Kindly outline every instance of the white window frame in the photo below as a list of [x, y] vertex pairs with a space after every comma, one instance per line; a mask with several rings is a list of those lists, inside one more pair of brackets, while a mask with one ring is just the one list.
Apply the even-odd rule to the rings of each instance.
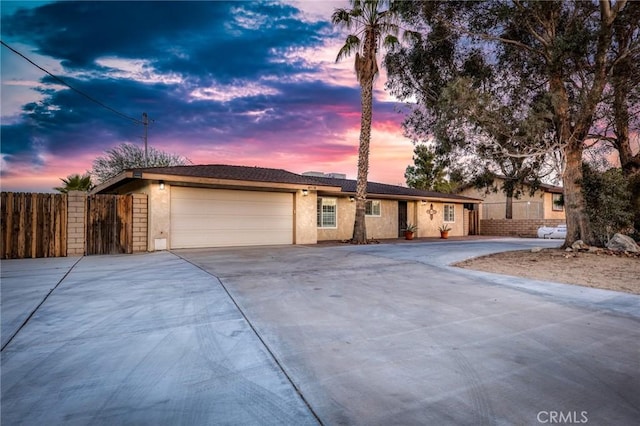
[[[336, 229], [338, 221], [338, 205], [337, 198], [323, 197], [318, 197], [317, 206], [317, 227], [324, 229]], [[329, 218], [329, 217], [333, 216], [333, 225], [329, 224], [325, 224], [325, 217]], [[333, 207], [333, 212], [328, 209], [325, 211], [324, 207]]]
[[[376, 217], [380, 217], [381, 215], [381, 201], [379, 200], [366, 200], [365, 211], [365, 216]], [[369, 213], [366, 212], [369, 211]]]
[[446, 223], [455, 223], [455, 204], [445, 204], [443, 210], [443, 221]]

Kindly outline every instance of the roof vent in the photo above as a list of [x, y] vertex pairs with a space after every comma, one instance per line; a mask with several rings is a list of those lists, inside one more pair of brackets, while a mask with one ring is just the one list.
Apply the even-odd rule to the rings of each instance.
[[334, 178], [339, 179], [346, 179], [346, 174], [340, 173], [328, 173], [313, 171], [310, 171], [302, 173], [303, 176], [318, 177]]

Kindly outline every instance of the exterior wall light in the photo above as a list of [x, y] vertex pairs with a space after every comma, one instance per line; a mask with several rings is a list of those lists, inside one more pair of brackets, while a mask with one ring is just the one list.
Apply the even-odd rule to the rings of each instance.
[[302, 189], [302, 194], [303, 196], [307, 196], [308, 194], [308, 190], [306, 189]]
[[350, 202], [354, 202], [355, 201], [355, 197], [351, 196], [349, 198]]
[[160, 181], [159, 184], [159, 188], [160, 190], [164, 190], [165, 189], [165, 185], [164, 181]]

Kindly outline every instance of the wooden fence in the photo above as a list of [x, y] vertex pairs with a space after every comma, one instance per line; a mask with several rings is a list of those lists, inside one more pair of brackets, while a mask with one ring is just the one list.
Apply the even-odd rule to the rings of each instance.
[[120, 254], [133, 252], [133, 195], [92, 195], [87, 198], [87, 213], [86, 254]]
[[1, 210], [0, 216], [1, 224], [0, 258], [5, 259], [10, 259], [34, 257], [51, 257], [66, 256], [67, 246], [67, 196], [63, 194], [23, 193], [14, 193], [2, 192], [0, 200]]
[[55, 257], [98, 254], [116, 254], [147, 251], [147, 197], [143, 194], [113, 195], [87, 195], [86, 193], [74, 191], [69, 194], [23, 193], [1, 192], [0, 209], [0, 259]]

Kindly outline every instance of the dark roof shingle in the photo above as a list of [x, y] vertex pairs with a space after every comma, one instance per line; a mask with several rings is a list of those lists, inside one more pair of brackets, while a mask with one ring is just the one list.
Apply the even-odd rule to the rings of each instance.
[[[134, 172], [151, 173], [167, 175], [209, 178], [232, 180], [308, 185], [330, 186], [339, 187], [343, 193], [356, 193], [356, 181], [354, 180], [325, 177], [308, 176], [297, 174], [281, 169], [276, 169], [257, 167], [225, 165], [214, 164], [212, 165], [194, 165], [163, 167], [141, 168], [131, 170]], [[373, 195], [404, 196], [447, 199], [472, 202], [479, 200], [459, 195], [434, 192], [374, 182], [368, 182], [367, 193]]]
[[[374, 195], [385, 195], [406, 196], [430, 198], [445, 198], [455, 200], [467, 201], [471, 202], [477, 200], [472, 198], [454, 194], [442, 193], [432, 191], [428, 191], [405, 187], [374, 182], [367, 182], [367, 193]], [[322, 177], [315, 177], [321, 184], [333, 186], [341, 186], [342, 192], [351, 193], [355, 193], [357, 181], [353, 180]]]
[[262, 182], [299, 184], [317, 185], [318, 183], [310, 177], [300, 175], [281, 169], [276, 169], [257, 167], [225, 165], [213, 164], [215, 165], [190, 165], [182, 166], [160, 167], [133, 169], [134, 172], [139, 171], [143, 173], [152, 173], [181, 176], [212, 178], [234, 180], [240, 180]]

